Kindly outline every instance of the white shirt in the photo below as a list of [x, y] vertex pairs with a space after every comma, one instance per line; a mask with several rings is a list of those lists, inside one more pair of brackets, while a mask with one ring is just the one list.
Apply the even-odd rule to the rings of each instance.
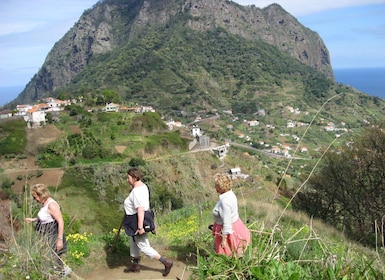
[[[51, 198], [50, 197], [46, 204], [42, 207], [41, 208], [38, 213], [38, 220], [42, 223], [40, 224], [45, 224], [56, 221], [54, 219], [48, 211], [49, 204], [52, 202], [58, 204], [55, 200]], [[58, 205], [59, 207], [60, 210], [60, 206]]]
[[231, 190], [219, 195], [219, 199], [215, 206], [213, 210], [214, 222], [220, 225], [223, 225], [222, 234], [232, 234], [233, 232], [232, 228], [232, 224], [239, 218], [238, 209], [237, 197], [232, 190]]
[[124, 201], [124, 207], [126, 215], [132, 215], [136, 213], [137, 213], [137, 208], [139, 207], [143, 207], [145, 211], [149, 210], [150, 206], [149, 199], [149, 192], [148, 187], [144, 184], [140, 185], [133, 188], [132, 189], [129, 195]]

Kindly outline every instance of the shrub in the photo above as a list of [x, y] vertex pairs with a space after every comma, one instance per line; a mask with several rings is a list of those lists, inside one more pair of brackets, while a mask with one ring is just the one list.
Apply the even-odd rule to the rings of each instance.
[[89, 240], [92, 236], [92, 234], [82, 233], [84, 234], [76, 233], [75, 234], [71, 234], [67, 235], [67, 242], [68, 246], [67, 255], [67, 262], [71, 264], [79, 265], [84, 264], [84, 260], [82, 260], [90, 255], [89, 242]]
[[102, 240], [103, 240], [105, 244], [105, 248], [110, 249], [116, 252], [129, 254], [129, 246], [130, 242], [129, 237], [125, 234], [124, 230], [119, 230], [114, 227], [111, 231], [106, 234], [102, 236]]

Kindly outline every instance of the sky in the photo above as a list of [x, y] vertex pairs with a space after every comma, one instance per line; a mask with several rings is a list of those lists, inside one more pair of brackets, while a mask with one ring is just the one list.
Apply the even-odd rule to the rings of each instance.
[[[54, 45], [75, 23], [86, 9], [91, 8], [98, 0], [0, 0], [0, 106], [14, 99], [37, 72], [44, 62], [46, 56]], [[279, 4], [302, 24], [319, 34], [328, 48], [333, 69], [346, 68], [385, 67], [385, 0], [234, 0], [241, 5], [254, 5], [259, 8], [263, 8], [274, 2]], [[12, 96], [12, 91], [18, 91], [16, 95]]]

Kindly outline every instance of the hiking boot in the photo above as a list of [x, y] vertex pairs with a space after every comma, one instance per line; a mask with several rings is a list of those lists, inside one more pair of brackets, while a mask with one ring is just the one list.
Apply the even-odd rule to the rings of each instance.
[[136, 273], [140, 272], [140, 267], [138, 263], [132, 263], [130, 267], [129, 268], [125, 268], [124, 271], [126, 273], [134, 272]]
[[163, 274], [163, 276], [167, 276], [171, 270], [171, 269], [173, 265], [173, 261], [171, 260], [166, 259], [163, 264], [164, 264], [165, 268], [165, 270]]

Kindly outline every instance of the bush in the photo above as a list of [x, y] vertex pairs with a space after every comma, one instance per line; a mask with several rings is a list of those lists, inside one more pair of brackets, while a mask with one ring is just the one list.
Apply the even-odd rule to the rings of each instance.
[[82, 233], [84, 234], [76, 233], [75, 234], [71, 234], [67, 235], [67, 242], [68, 246], [67, 255], [67, 262], [71, 264], [80, 265], [84, 264], [84, 258], [86, 258], [90, 255], [89, 240], [92, 236], [92, 234]]

